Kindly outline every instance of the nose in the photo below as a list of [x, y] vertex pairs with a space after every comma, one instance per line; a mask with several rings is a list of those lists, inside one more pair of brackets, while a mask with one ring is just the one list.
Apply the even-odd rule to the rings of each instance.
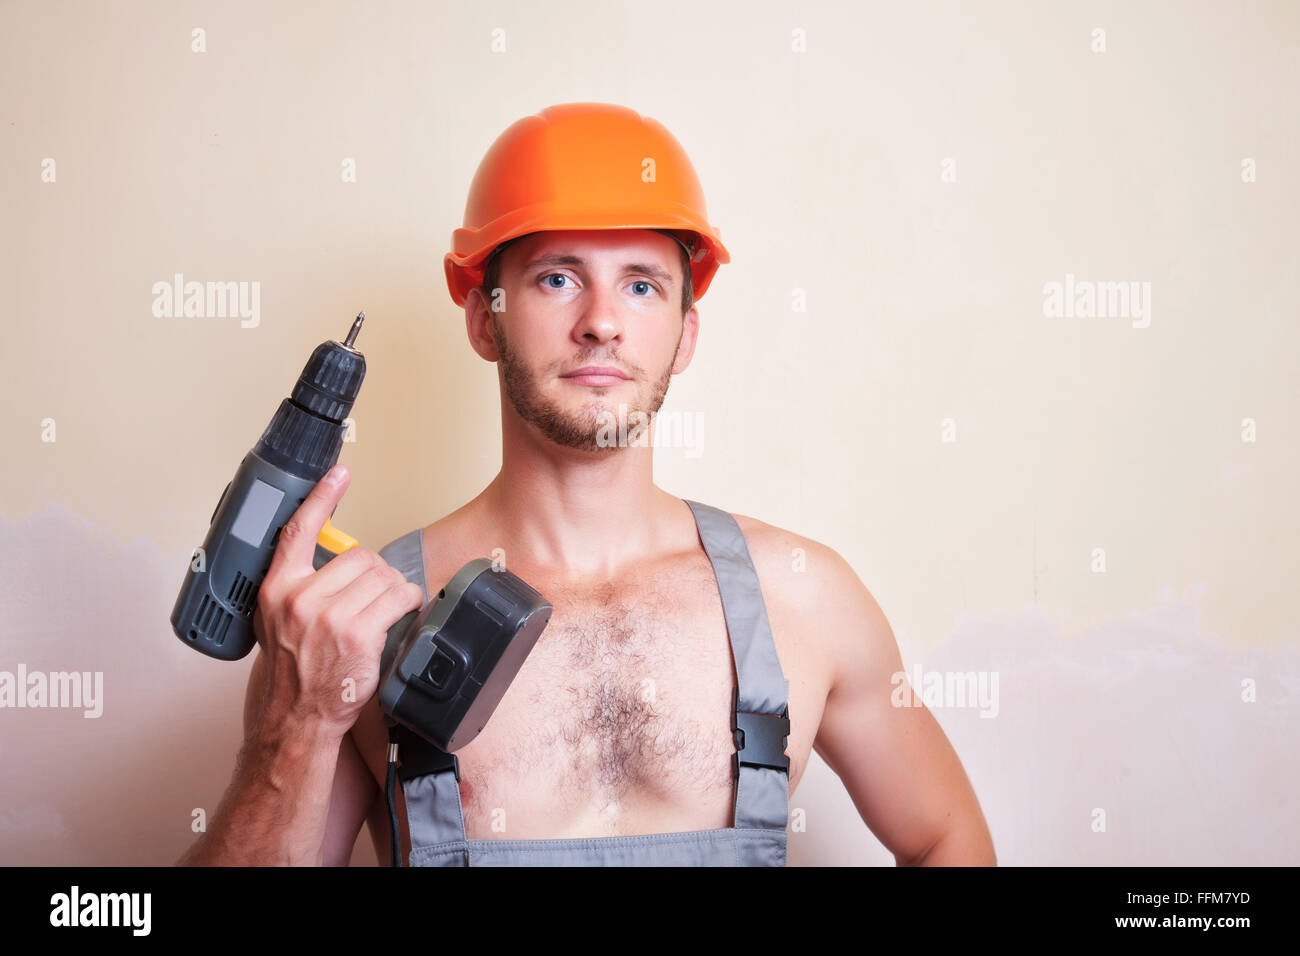
[[584, 294], [579, 305], [580, 313], [573, 327], [573, 336], [578, 343], [586, 346], [616, 342], [620, 339], [623, 322], [619, 309], [616, 292], [605, 288], [598, 282], [592, 282]]

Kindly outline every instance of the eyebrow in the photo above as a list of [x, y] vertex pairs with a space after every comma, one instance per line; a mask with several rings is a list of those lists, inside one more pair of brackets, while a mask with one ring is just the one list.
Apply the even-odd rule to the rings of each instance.
[[[572, 254], [556, 253], [542, 255], [530, 261], [523, 267], [523, 271], [528, 271], [541, 266], [564, 266], [583, 267], [587, 265], [586, 260], [581, 257]], [[624, 264], [624, 272], [635, 272], [645, 274], [658, 279], [671, 287], [675, 282], [674, 276], [658, 265], [650, 263], [630, 262]]]

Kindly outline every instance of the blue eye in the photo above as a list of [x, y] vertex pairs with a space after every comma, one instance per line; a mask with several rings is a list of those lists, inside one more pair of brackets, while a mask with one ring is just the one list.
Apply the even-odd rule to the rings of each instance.
[[[539, 281], [546, 282], [549, 288], [556, 289], [561, 289], [565, 288], [562, 282], [558, 284], [549, 280], [570, 280], [567, 275], [560, 273], [552, 273], [541, 276]], [[633, 284], [634, 289], [638, 287], [644, 287], [645, 292], [637, 291], [637, 296], [642, 297], [651, 292], [656, 292], [659, 290], [653, 284], [643, 280], [636, 280]]]

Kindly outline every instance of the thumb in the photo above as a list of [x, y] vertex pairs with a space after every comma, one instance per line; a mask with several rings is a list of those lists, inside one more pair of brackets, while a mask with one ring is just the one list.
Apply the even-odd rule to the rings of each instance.
[[299, 507], [284, 525], [267, 575], [286, 576], [293, 579], [312, 574], [315, 570], [313, 562], [317, 538], [349, 486], [350, 474], [344, 465], [335, 465], [312, 489]]

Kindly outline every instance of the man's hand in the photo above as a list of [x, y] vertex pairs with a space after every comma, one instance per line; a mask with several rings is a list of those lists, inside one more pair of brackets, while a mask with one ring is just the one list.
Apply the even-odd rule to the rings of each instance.
[[[266, 675], [260, 699], [246, 701], [246, 715], [252, 714], [233, 780], [204, 835], [177, 861], [183, 865], [319, 865], [323, 860], [323, 846], [339, 749], [364, 705], [376, 692], [380, 659], [388, 629], [423, 600], [423, 591], [371, 551], [356, 547], [334, 558], [318, 571], [313, 566], [317, 538], [348, 486], [348, 473], [340, 465], [319, 482], [283, 528], [268, 572], [259, 591], [254, 626]], [[348, 679], [356, 682], [345, 694]]]
[[347, 469], [337, 466], [318, 483], [283, 528], [267, 574], [259, 590], [253, 629], [267, 661], [267, 690], [257, 727], [282, 723], [319, 728], [323, 735], [341, 740], [355, 722], [363, 706], [377, 691], [380, 659], [389, 627], [423, 602], [423, 590], [385, 562], [376, 552], [358, 546], [347, 550], [316, 571], [313, 565], [317, 538], [349, 485]]

